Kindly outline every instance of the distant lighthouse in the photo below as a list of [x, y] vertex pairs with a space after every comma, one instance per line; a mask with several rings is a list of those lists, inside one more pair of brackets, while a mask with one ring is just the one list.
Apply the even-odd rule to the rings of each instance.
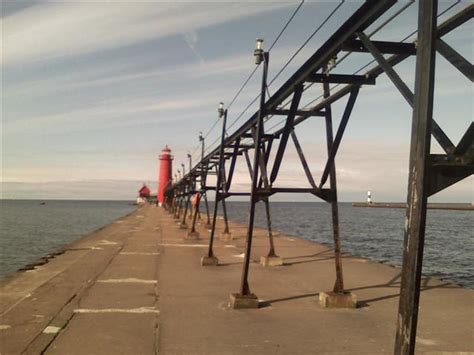
[[371, 193], [371, 191], [368, 191], [367, 194], [367, 202], [368, 204], [372, 204]]
[[162, 150], [159, 156], [160, 165], [159, 170], [158, 188], [157, 195], [157, 200], [160, 206], [164, 203], [164, 196], [166, 188], [171, 184], [172, 174], [172, 162], [173, 158], [170, 153], [171, 153], [170, 148], [166, 145]]

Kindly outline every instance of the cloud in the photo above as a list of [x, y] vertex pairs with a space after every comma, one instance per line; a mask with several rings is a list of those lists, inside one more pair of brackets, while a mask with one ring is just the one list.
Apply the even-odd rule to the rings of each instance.
[[145, 2], [135, 3], [113, 2], [45, 2], [25, 9], [3, 19], [1, 25], [3, 29], [2, 65], [21, 65], [58, 58], [74, 56], [112, 49], [183, 33], [187, 33], [240, 18], [283, 7], [290, 6], [284, 3], [229, 3], [224, 6], [217, 6], [211, 3], [196, 2], [192, 3], [167, 3]]
[[[114, 63], [113, 68], [108, 63], [104, 66], [98, 65], [92, 68], [88, 67], [75, 71], [63, 73], [54, 72], [37, 79], [16, 80], [12, 82], [4, 82], [3, 91], [4, 99], [19, 97], [43, 96], [85, 89], [100, 89], [108, 86], [113, 88], [119, 85], [128, 85], [138, 84], [146, 80], [150, 85], [159, 84], [167, 80], [175, 83], [177, 77], [186, 78], [188, 82], [192, 84], [192, 80], [202, 80], [206, 79], [210, 82], [216, 77], [223, 78], [224, 76], [239, 75], [234, 85], [229, 79], [226, 83], [219, 83], [221, 87], [235, 85], [231, 90], [236, 90], [238, 86], [253, 67], [252, 57], [247, 52], [246, 54], [221, 57], [203, 62], [182, 64], [158, 69], [127, 69], [125, 65]], [[279, 68], [287, 59], [288, 53], [293, 53], [296, 47], [279, 47], [272, 52], [272, 68]], [[287, 67], [286, 73], [290, 73], [296, 64]], [[301, 57], [307, 55], [310, 49], [301, 52]]]
[[201, 55], [196, 48], [196, 45], [198, 40], [198, 36], [196, 31], [192, 30], [191, 31], [185, 32], [184, 35], [185, 40], [188, 46], [197, 58], [201, 64], [204, 64], [205, 62], [204, 58]]

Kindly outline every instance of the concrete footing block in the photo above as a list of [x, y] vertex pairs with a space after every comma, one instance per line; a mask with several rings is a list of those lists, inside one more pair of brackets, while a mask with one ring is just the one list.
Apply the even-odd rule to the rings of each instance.
[[319, 302], [321, 307], [326, 308], [357, 308], [357, 296], [349, 292], [338, 293], [334, 292], [321, 292], [319, 295]]
[[201, 266], [217, 266], [218, 264], [218, 258], [214, 256], [210, 257], [209, 256], [205, 256], [201, 258]]
[[204, 226], [205, 229], [210, 230], [211, 230], [212, 226], [210, 223], [205, 223]]
[[227, 232], [227, 233], [225, 232], [219, 235], [219, 239], [225, 241], [229, 241], [233, 240], [233, 238], [232, 234]]
[[191, 231], [186, 235], [186, 239], [191, 240], [196, 240], [200, 239], [200, 235], [199, 232], [195, 231]]
[[254, 294], [253, 293], [248, 295], [242, 295], [238, 293], [234, 293], [230, 295], [230, 301], [229, 306], [233, 309], [255, 309], [259, 308], [259, 302], [258, 297]]
[[283, 260], [281, 257], [277, 256], [261, 256], [260, 260], [260, 264], [265, 267], [279, 266], [283, 265]]
[[179, 229], [188, 229], [188, 225], [186, 223], [182, 223], [182, 221], [179, 225]]

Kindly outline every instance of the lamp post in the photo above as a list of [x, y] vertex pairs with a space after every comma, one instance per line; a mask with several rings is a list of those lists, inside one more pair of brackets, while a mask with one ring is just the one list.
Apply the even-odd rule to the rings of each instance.
[[187, 229], [186, 219], [189, 206], [190, 199], [190, 195], [192, 188], [190, 184], [191, 184], [191, 175], [189, 170], [189, 175], [187, 181], [185, 178], [185, 165], [182, 161], [181, 165], [183, 172], [182, 190], [184, 202], [183, 217], [179, 227], [181, 228], [179, 229]]
[[211, 229], [209, 245], [207, 256], [204, 256], [201, 260], [201, 266], [214, 266], [218, 265], [218, 260], [215, 256], [213, 252], [213, 245], [215, 234], [218, 204], [220, 197], [220, 188], [222, 184], [222, 177], [223, 173], [222, 169], [224, 161], [224, 151], [225, 135], [227, 119], [227, 109], [224, 108], [223, 102], [220, 102], [217, 110], [219, 118], [222, 118], [222, 125], [221, 142], [219, 150], [219, 166], [217, 171], [217, 175], [216, 190], [214, 208]]
[[202, 132], [199, 132], [199, 140], [201, 143], [201, 161], [204, 157], [205, 140], [205, 139]]
[[207, 219], [205, 227], [207, 229], [211, 229], [210, 216], [208, 203], [207, 196], [206, 182], [207, 178], [207, 169], [208, 165], [207, 163], [205, 167], [203, 162], [205, 149], [205, 137], [204, 137], [202, 132], [199, 132], [199, 140], [201, 143], [201, 167], [202, 171], [201, 176], [201, 190], [202, 188], [201, 194], [204, 199], [206, 210], [206, 215]]
[[257, 123], [255, 135], [254, 158], [253, 162], [252, 179], [250, 202], [250, 208], [244, 260], [240, 289], [238, 293], [231, 295], [231, 303], [234, 308], [258, 308], [258, 300], [257, 296], [251, 293], [248, 280], [250, 257], [254, 225], [255, 208], [258, 198], [257, 192], [259, 176], [259, 166], [261, 150], [260, 145], [263, 134], [263, 122], [265, 115], [264, 109], [266, 96], [269, 56], [269, 52], [263, 51], [263, 39], [256, 39], [256, 48], [254, 52], [256, 66], [263, 62], [263, 64], [260, 99], [260, 106], [257, 118]]
[[191, 171], [192, 167], [192, 157], [190, 153], [188, 151], [187, 156], [189, 160], [189, 171]]
[[[187, 155], [189, 162], [189, 189], [190, 189], [189, 193], [190, 197], [192, 193], [194, 193], [196, 185], [195, 180], [195, 178], [191, 176], [192, 164], [192, 156], [189, 151], [187, 154]], [[191, 200], [190, 209], [190, 213], [189, 218], [192, 218], [193, 212], [192, 214], [193, 208], [193, 200]]]

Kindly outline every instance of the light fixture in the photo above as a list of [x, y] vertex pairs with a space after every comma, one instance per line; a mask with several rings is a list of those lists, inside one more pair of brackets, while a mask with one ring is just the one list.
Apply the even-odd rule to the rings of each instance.
[[191, 155], [188, 151], [187, 156], [190, 160], [191, 156]]
[[200, 142], [204, 140], [203, 133], [201, 132], [199, 132], [199, 140]]
[[257, 38], [256, 41], [256, 48], [254, 52], [255, 60], [255, 64], [259, 65], [262, 62], [263, 58], [263, 52], [264, 54], [263, 48], [263, 44], [264, 40], [262, 39]]
[[223, 117], [224, 113], [224, 103], [222, 102], [220, 102], [218, 107], [218, 111], [217, 109], [220, 118]]
[[333, 69], [337, 66], [337, 56], [335, 56], [329, 60], [328, 63], [326, 73], [327, 74]]

